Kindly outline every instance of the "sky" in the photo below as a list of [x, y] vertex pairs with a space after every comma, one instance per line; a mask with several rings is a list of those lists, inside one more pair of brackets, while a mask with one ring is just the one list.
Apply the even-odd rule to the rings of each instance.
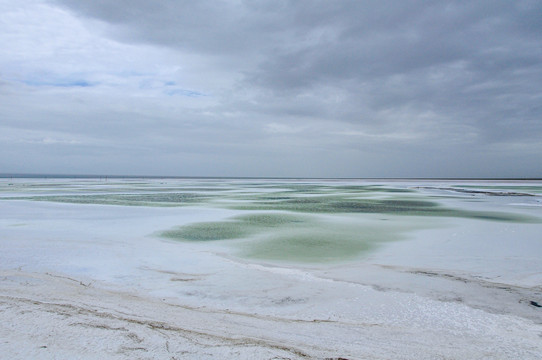
[[424, 1], [232, 0], [225, 1], [141, 0], [0, 0], [0, 173], [265, 177], [542, 177], [542, 1], [523, 0], [511, 1]]

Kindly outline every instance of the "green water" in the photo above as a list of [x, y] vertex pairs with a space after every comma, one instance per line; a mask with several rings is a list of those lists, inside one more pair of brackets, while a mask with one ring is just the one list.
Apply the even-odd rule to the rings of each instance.
[[229, 208], [240, 210], [276, 210], [309, 213], [323, 213], [334, 214], [341, 213], [390, 214], [412, 216], [453, 217], [473, 218], [482, 220], [516, 222], [539, 222], [539, 219], [505, 212], [477, 211], [447, 208], [429, 200], [418, 200], [402, 198], [384, 199], [358, 199], [345, 196], [315, 196], [311, 197], [301, 197], [275, 201], [261, 200], [243, 204], [231, 204]]
[[349, 226], [344, 227], [334, 226], [317, 226], [304, 228], [284, 229], [266, 234], [252, 241], [241, 244], [239, 254], [244, 257], [269, 260], [317, 263], [342, 261], [356, 258], [372, 250], [387, 241], [396, 241], [402, 238], [401, 230], [396, 228], [379, 228], [373, 225]]
[[513, 192], [517, 192], [542, 193], [542, 186], [528, 185], [454, 185], [451, 187], [458, 188], [462, 188], [476, 190], [493, 190], [497, 191], [500, 190]]
[[208, 222], [203, 222], [186, 225], [185, 226], [163, 232], [162, 236], [178, 240], [197, 241], [205, 241], [220, 240], [237, 239], [261, 233], [279, 227], [292, 229], [301, 225], [305, 226], [310, 222], [308, 217], [299, 216], [287, 214], [265, 213], [266, 214], [259, 213], [234, 217], [226, 221]]
[[285, 213], [256, 213], [231, 218], [223, 221], [194, 223], [162, 232], [160, 236], [180, 241], [231, 241], [231, 245], [239, 256], [258, 259], [303, 262], [325, 262], [342, 261], [358, 257], [385, 242], [400, 240], [409, 230], [428, 227], [423, 219], [411, 218], [407, 221], [399, 219], [382, 218], [373, 216], [364, 218], [358, 217], [330, 216], [326, 217]]
[[80, 195], [63, 195], [43, 196], [21, 197], [13, 197], [10, 199], [19, 199], [39, 201], [46, 201], [67, 203], [82, 204], [116, 205], [129, 206], [181, 206], [203, 202], [210, 197], [203, 194], [191, 193], [162, 193], [158, 192], [147, 194], [102, 194], [96, 195], [92, 194]]
[[[391, 214], [408, 216], [457, 217], [493, 221], [520, 222], [537, 222], [541, 219], [511, 213], [504, 211], [477, 211], [445, 207], [438, 202], [438, 196], [430, 197], [412, 189], [380, 185], [350, 185], [327, 183], [313, 184], [290, 182], [266, 183], [233, 183], [218, 181], [213, 182], [149, 183], [135, 182], [121, 183], [87, 182], [76, 183], [44, 183], [18, 184], [14, 186], [3, 186], [1, 190], [5, 194], [21, 192], [29, 195], [10, 196], [9, 199], [107, 205], [169, 207], [188, 206], [218, 207], [249, 211], [277, 211], [310, 214]], [[48, 193], [43, 195], [32, 194], [34, 188]], [[483, 201], [482, 197], [464, 201]], [[530, 186], [533, 190], [538, 186]]]
[[[0, 182], [0, 201], [22, 200], [119, 206], [220, 208], [239, 211], [244, 214], [219, 221], [199, 222], [164, 230], [159, 236], [177, 241], [207, 244], [214, 242], [229, 246], [238, 256], [255, 259], [317, 263], [341, 261], [358, 258], [387, 242], [408, 238], [414, 230], [425, 229], [445, 224], [447, 218], [460, 218], [483, 221], [519, 223], [541, 223], [541, 218], [508, 211], [503, 207], [482, 206], [489, 200], [484, 195], [465, 198], [464, 194], [432, 194], [402, 185], [387, 184], [339, 183], [331, 181], [310, 182], [300, 181], [230, 181], [226, 180], [130, 181], [36, 181]], [[533, 185], [498, 186], [501, 189], [538, 191], [541, 187]], [[492, 211], [473, 210], [473, 201], [476, 207]], [[481, 184], [478, 188], [493, 188]]]

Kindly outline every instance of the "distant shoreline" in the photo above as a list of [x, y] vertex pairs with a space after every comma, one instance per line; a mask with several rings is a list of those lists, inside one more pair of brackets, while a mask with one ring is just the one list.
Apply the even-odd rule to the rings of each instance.
[[16, 173], [0, 173], [0, 179], [6, 179], [13, 178], [22, 179], [26, 178], [31, 179], [126, 179], [207, 179], [211, 180], [216, 179], [247, 180], [339, 180], [365, 180], [388, 181], [410, 181], [414, 180], [425, 181], [542, 181], [542, 178], [519, 177], [515, 178], [504, 177], [500, 178], [477, 178], [455, 177], [411, 177], [340, 177], [287, 177], [241, 176], [237, 177], [229, 176], [179, 176], [157, 175], [114, 175], [92, 174], [38, 174]]

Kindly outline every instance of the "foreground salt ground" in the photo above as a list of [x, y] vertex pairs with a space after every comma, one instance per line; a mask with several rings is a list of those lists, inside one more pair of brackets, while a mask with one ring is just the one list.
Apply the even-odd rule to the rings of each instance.
[[[538, 306], [541, 302], [540, 223], [488, 222], [465, 219], [447, 219], [422, 230], [411, 231], [406, 239], [382, 245], [355, 260], [335, 263], [285, 263], [238, 257], [229, 245], [219, 242], [197, 243], [173, 241], [156, 236], [160, 231], [195, 222], [219, 221], [243, 214], [241, 210], [204, 207], [187, 208], [135, 207], [10, 200], [1, 202], [0, 241], [0, 352], [11, 358], [120, 358], [242, 358], [455, 359], [538, 359], [542, 353], [542, 314]], [[469, 207], [479, 209], [521, 202], [529, 205], [509, 206], [511, 212], [533, 216], [541, 215], [536, 199], [479, 198]]]
[[[398, 321], [359, 322], [350, 320], [314, 319], [302, 316], [286, 317], [234, 312], [224, 309], [196, 308], [168, 303], [159, 299], [120, 291], [100, 289], [88, 284], [50, 274], [30, 274], [2, 271], [2, 294], [0, 300], [2, 312], [2, 353], [12, 358], [74, 359], [115, 358], [123, 359], [190, 358], [298, 359], [303, 358], [394, 359], [433, 359], [437, 358], [478, 359], [510, 358], [535, 359], [540, 355], [540, 326], [513, 316], [489, 314], [455, 305], [434, 304], [412, 296], [409, 302], [413, 318], [428, 317], [430, 325], [422, 327], [414, 321], [411, 325]], [[399, 317], [406, 316], [394, 309], [388, 311]], [[449, 328], [448, 320], [440, 317], [455, 318]], [[366, 304], [372, 308], [377, 304]]]

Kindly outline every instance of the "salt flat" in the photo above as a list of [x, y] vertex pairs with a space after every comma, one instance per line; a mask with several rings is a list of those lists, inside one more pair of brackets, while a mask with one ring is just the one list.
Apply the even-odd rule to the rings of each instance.
[[134, 179], [3, 179], [0, 188], [0, 352], [11, 358], [121, 358], [220, 358], [475, 359], [539, 359], [542, 353], [542, 236], [542, 182], [389, 181]]

